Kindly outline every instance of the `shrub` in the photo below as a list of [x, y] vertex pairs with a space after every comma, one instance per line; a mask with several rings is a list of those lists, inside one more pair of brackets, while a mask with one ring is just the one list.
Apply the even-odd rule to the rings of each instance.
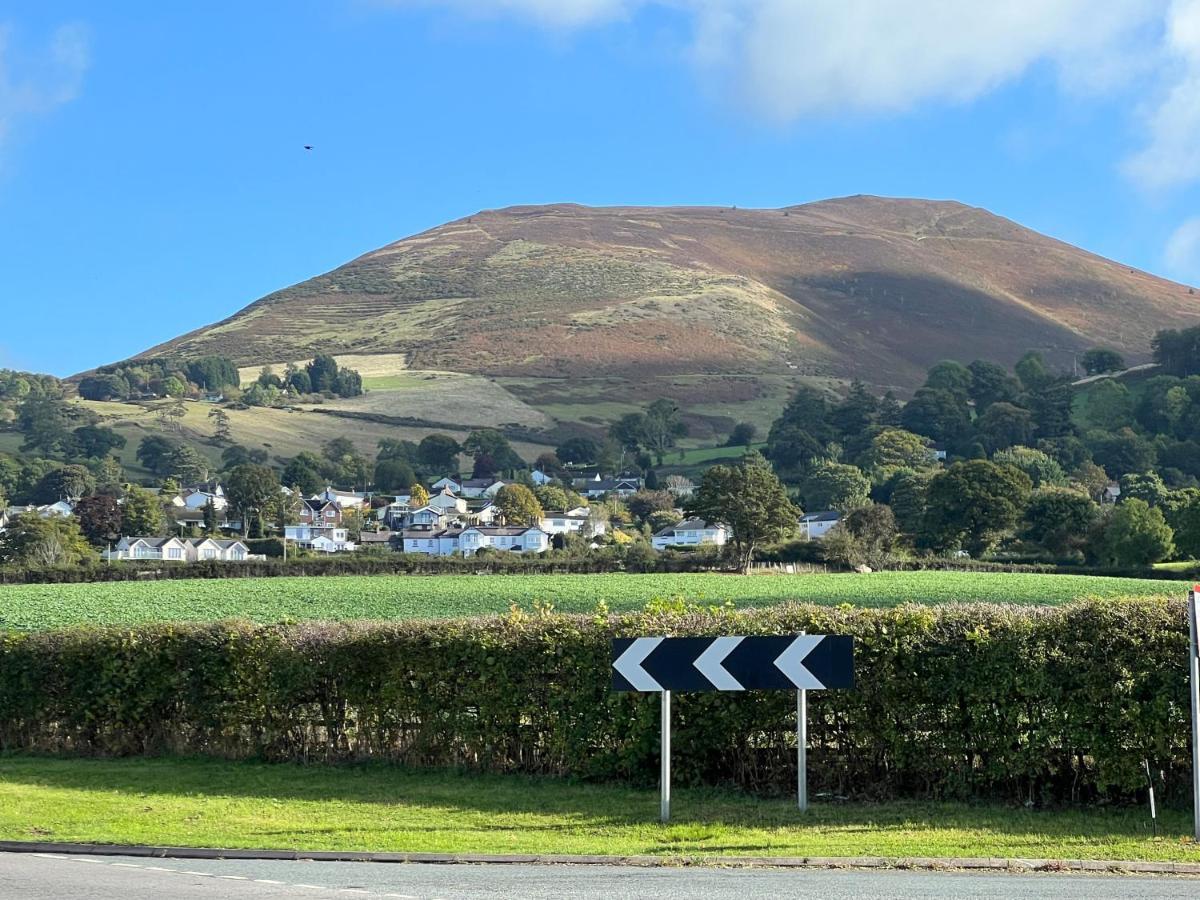
[[[1143, 788], [1142, 759], [1165, 773], [1164, 793], [1182, 799], [1190, 786], [1186, 624], [1182, 602], [1127, 601], [1038, 608], [986, 605], [856, 609], [796, 605], [744, 612], [674, 610], [620, 617], [516, 614], [475, 620], [257, 626], [236, 622], [0, 635], [0, 749], [105, 755], [179, 753], [305, 761], [380, 759], [414, 765], [564, 775], [652, 785], [658, 772], [658, 701], [651, 696], [610, 693], [610, 639], [615, 636], [832, 632], [856, 637], [856, 689], [810, 693], [810, 789], [860, 797], [985, 798], [1035, 803], [1129, 800]], [[769, 794], [795, 790], [794, 693], [677, 694], [673, 769], [680, 784], [731, 784]]]

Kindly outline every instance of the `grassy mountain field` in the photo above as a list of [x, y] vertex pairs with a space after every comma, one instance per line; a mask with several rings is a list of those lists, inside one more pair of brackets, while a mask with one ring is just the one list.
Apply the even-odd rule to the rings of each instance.
[[987, 358], [1010, 364], [1028, 349], [1038, 349], [1053, 363], [1070, 365], [1074, 353], [1094, 344], [1112, 345], [1133, 362], [1145, 361], [1154, 331], [1200, 320], [1200, 299], [1187, 288], [1107, 260], [961, 203], [857, 196], [779, 209], [522, 207], [482, 212], [374, 250], [328, 273], [263, 297], [230, 318], [149, 349], [146, 354], [227, 354], [248, 374], [327, 351], [364, 373], [366, 396], [327, 403], [323, 412], [387, 420], [418, 420], [451, 426], [516, 425], [553, 438], [605, 422], [659, 395], [681, 404], [695, 445], [710, 444], [741, 419], [766, 427], [799, 381], [835, 388], [859, 377], [879, 389], [911, 390], [936, 360]]

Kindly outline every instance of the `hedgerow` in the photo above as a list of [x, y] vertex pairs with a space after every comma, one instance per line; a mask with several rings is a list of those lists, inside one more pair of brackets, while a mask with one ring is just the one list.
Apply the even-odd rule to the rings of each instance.
[[[856, 690], [810, 693], [810, 788], [813, 793], [860, 797], [983, 798], [1039, 803], [1127, 800], [1144, 788], [1143, 758], [1163, 777], [1159, 796], [1183, 797], [1190, 779], [1186, 622], [1180, 601], [1081, 602], [1058, 608], [975, 605], [870, 609], [791, 605], [762, 610], [663, 611], [618, 617], [517, 614], [471, 620], [254, 625], [242, 622], [4, 634], [0, 639], [0, 749], [96, 755], [192, 754], [317, 762], [381, 758], [413, 766], [450, 766], [652, 784], [658, 772], [658, 699], [652, 695], [610, 694], [609, 640], [614, 636], [832, 632], [856, 637]], [[674, 773], [679, 784], [735, 785], [762, 793], [790, 793], [795, 779], [795, 695], [789, 691], [675, 695]]]

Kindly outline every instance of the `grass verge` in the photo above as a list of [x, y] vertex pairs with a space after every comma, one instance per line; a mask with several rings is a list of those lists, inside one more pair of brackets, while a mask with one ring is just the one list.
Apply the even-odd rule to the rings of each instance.
[[516, 776], [487, 776], [408, 770], [386, 766], [315, 767], [185, 759], [89, 760], [0, 756], [0, 839], [227, 847], [468, 853], [645, 854], [698, 858], [723, 855], [842, 856], [968, 856], [1200, 861], [1200, 850], [1187, 836], [1191, 816], [1180, 810], [1163, 810], [1158, 838], [1152, 837], [1146, 811], [1135, 808], [1045, 811], [1000, 806], [910, 802], [882, 804], [818, 802], [803, 816], [785, 799], [767, 800], [714, 791], [677, 790], [674, 797], [675, 822], [664, 827], [657, 822], [657, 792]]

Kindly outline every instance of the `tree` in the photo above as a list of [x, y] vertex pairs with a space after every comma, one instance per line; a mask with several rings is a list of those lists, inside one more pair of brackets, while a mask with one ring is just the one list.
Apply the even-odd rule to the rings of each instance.
[[38, 482], [34, 491], [35, 502], [42, 504], [51, 504], [62, 500], [75, 501], [95, 491], [95, 478], [88, 469], [79, 465], [67, 465], [48, 471]]
[[976, 433], [979, 440], [989, 452], [1031, 443], [1034, 431], [1033, 414], [1028, 410], [1004, 401], [996, 401], [990, 405], [976, 423]]
[[83, 498], [76, 503], [73, 511], [81, 532], [93, 544], [102, 545], [115, 540], [120, 536], [123, 517], [121, 507], [115, 498], [106, 494], [94, 494]]
[[388, 493], [399, 493], [417, 480], [416, 474], [407, 460], [396, 458], [385, 458], [377, 461], [374, 470], [374, 484], [376, 489]]
[[1162, 506], [1169, 499], [1171, 492], [1157, 472], [1145, 472], [1143, 473], [1126, 473], [1119, 479], [1120, 489], [1120, 501], [1125, 502], [1130, 499], [1139, 499], [1151, 506]]
[[629, 413], [622, 416], [609, 427], [609, 435], [621, 448], [629, 452], [636, 453], [644, 443], [646, 426], [644, 413]]
[[497, 491], [494, 500], [495, 505], [507, 523], [518, 525], [535, 525], [542, 518], [543, 510], [533, 492], [527, 486], [520, 484], [506, 484]]
[[[293, 486], [304, 496], [311, 496], [321, 490], [325, 482], [323, 475], [323, 461], [315, 454], [309, 451], [303, 451], [287, 462], [281, 474], [281, 483]], [[236, 464], [241, 466], [250, 460]]]
[[339, 437], [328, 441], [321, 450], [327, 463], [326, 472], [335, 483], [344, 486], [365, 485], [368, 480], [369, 463], [357, 449], [351, 440], [345, 437]]
[[1126, 386], [1112, 379], [1106, 379], [1097, 384], [1087, 392], [1082, 417], [1089, 426], [1099, 429], [1113, 431], [1132, 425], [1134, 420], [1134, 404], [1133, 397]]
[[898, 428], [885, 428], [874, 436], [869, 447], [858, 459], [858, 466], [868, 473], [876, 483], [883, 483], [899, 469], [923, 470], [933, 468], [936, 462], [926, 437]]
[[283, 400], [283, 396], [279, 389], [269, 385], [265, 386], [259, 383], [254, 383], [242, 395], [242, 402], [249, 406], [269, 408], [279, 406]]
[[985, 460], [973, 460], [954, 464], [944, 471], [933, 476], [928, 487], [922, 539], [935, 549], [945, 551], [961, 546], [973, 555], [980, 555], [992, 547], [1000, 537], [1015, 525], [1023, 510], [1032, 487], [1030, 479], [1022, 472], [1010, 466], [1001, 466]]
[[[495, 429], [485, 428], [471, 432], [463, 442], [462, 449], [475, 457], [477, 464], [480, 456], [489, 457], [493, 465], [492, 474], [525, 468], [525, 463], [512, 447], [505, 436]], [[485, 474], [477, 477], [487, 477]]]
[[754, 441], [757, 433], [757, 428], [753, 423], [745, 422], [738, 422], [731, 431], [725, 443], [726, 447], [736, 447], [740, 446], [748, 448]]
[[22, 451], [39, 451], [48, 455], [56, 455], [62, 452], [70, 437], [68, 426], [69, 417], [66, 405], [60, 398], [31, 394], [21, 404], [18, 410], [16, 428], [24, 437], [21, 447]]
[[207, 391], [216, 392], [226, 387], [236, 387], [241, 383], [237, 368], [229, 359], [219, 356], [208, 356], [187, 363], [187, 379]]
[[1062, 488], [1053, 487], [1036, 490], [1032, 495], [1024, 514], [1023, 537], [1039, 545], [1050, 554], [1062, 556], [1083, 546], [1089, 533], [1099, 516], [1100, 508], [1092, 499], [1080, 492]]
[[1021, 390], [1019, 382], [1001, 366], [992, 362], [981, 360], [975, 360], [968, 367], [972, 377], [969, 395], [974, 402], [977, 414], [982, 414], [992, 403], [999, 402], [1013, 403]]
[[780, 415], [773, 424], [768, 436], [768, 444], [772, 443], [772, 437], [776, 431], [792, 427], [798, 428], [810, 436], [815, 443], [823, 445], [835, 439], [836, 433], [830, 422], [831, 407], [827, 395], [810, 387], [801, 386], [794, 394]]
[[1085, 461], [1076, 468], [1071, 477], [1073, 483], [1082, 491], [1094, 500], [1099, 501], [1102, 497], [1111, 480], [1104, 468], [1090, 461]]
[[998, 465], [1016, 468], [1028, 476], [1034, 487], [1053, 486], [1064, 486], [1067, 480], [1064, 472], [1057, 462], [1047, 454], [1039, 450], [1021, 446], [1017, 446], [994, 453], [992, 461]]
[[1142, 472], [1152, 469], [1156, 461], [1156, 452], [1154, 446], [1128, 428], [1112, 433], [1089, 433], [1086, 438], [1095, 462], [1100, 465], [1112, 476], [1119, 476], [1129, 472]]
[[459, 468], [459, 455], [462, 451], [462, 447], [453, 437], [435, 432], [423, 438], [417, 447], [417, 460], [427, 472], [449, 475], [457, 475]]
[[811, 510], [823, 510], [832, 509], [844, 512], [868, 504], [871, 482], [856, 466], [826, 462], [815, 466], [801, 484], [801, 491], [807, 508]]
[[534, 488], [534, 495], [544, 510], [564, 511], [585, 505], [582, 497], [573, 491], [559, 485], [545, 485]]
[[927, 504], [928, 487], [933, 473], [929, 471], [900, 470], [892, 480], [889, 505], [902, 532], [909, 535], [917, 535], [922, 531]]
[[753, 451], [735, 465], [715, 465], [706, 471], [699, 486], [686, 504], [687, 512], [711, 523], [722, 523], [731, 530], [730, 543], [739, 571], [748, 572], [756, 548], [765, 543], [782, 538], [796, 530], [800, 511], [789, 499], [784, 487], [765, 458]]
[[95, 559], [95, 554], [85, 540], [75, 519], [71, 517], [43, 517], [34, 512], [26, 512], [16, 517], [0, 535], [0, 565], [39, 567], [76, 565]]
[[901, 419], [902, 426], [909, 431], [926, 436], [938, 442], [953, 444], [965, 435], [969, 427], [968, 409], [963, 398], [946, 390], [930, 388], [920, 388], [904, 408]]
[[853, 566], [864, 565], [879, 569], [889, 561], [898, 536], [897, 524], [891, 509], [885, 505], [873, 504], [854, 509], [845, 515], [823, 540], [826, 556]]
[[164, 475], [170, 472], [170, 457], [178, 445], [175, 441], [158, 435], [150, 435], [140, 441], [135, 455], [137, 459], [147, 470], [156, 475]]
[[1121, 354], [1114, 350], [1100, 347], [1094, 347], [1084, 352], [1079, 360], [1088, 374], [1093, 375], [1121, 371], [1127, 367]]
[[268, 365], [262, 368], [258, 377], [256, 383], [264, 387], [273, 387], [281, 389], [285, 386], [283, 381], [279, 376], [275, 374], [272, 367]]
[[203, 526], [206, 533], [213, 534], [218, 530], [220, 522], [219, 517], [219, 513], [213, 500], [210, 498], [203, 508]]
[[781, 472], [801, 474], [827, 455], [826, 447], [819, 442], [816, 437], [799, 424], [789, 423], [781, 425], [778, 420], [769, 432], [765, 454]]
[[173, 448], [166, 463], [168, 472], [185, 484], [193, 484], [207, 480], [210, 473], [210, 464], [202, 455], [191, 446], [182, 444]]
[[970, 397], [973, 383], [973, 374], [969, 368], [956, 361], [950, 360], [944, 360], [933, 366], [928, 372], [924, 387], [936, 390], [944, 390], [960, 398], [964, 401]]
[[1168, 329], [1157, 332], [1151, 343], [1154, 361], [1159, 364], [1165, 373], [1182, 376], [1193, 375], [1200, 371], [1200, 327], [1194, 326], [1183, 330]]
[[1029, 391], [1025, 397], [1025, 404], [1032, 413], [1038, 437], [1052, 438], [1074, 433], [1072, 414], [1075, 396], [1071, 385], [1065, 381], [1052, 381], [1039, 388]]
[[626, 505], [633, 517], [640, 522], [645, 522], [653, 513], [673, 509], [676, 503], [674, 495], [665, 490], [642, 490], [626, 498]]
[[325, 354], [320, 354], [307, 364], [306, 370], [310, 383], [312, 392], [334, 392], [337, 383], [338, 369], [338, 363], [332, 356]]
[[274, 470], [268, 467], [251, 464], [245, 464], [235, 468], [226, 479], [225, 489], [229, 503], [241, 516], [243, 524], [243, 534], [247, 533], [251, 513], [256, 512], [261, 516], [263, 509], [268, 507], [280, 495], [280, 485]]
[[1136, 497], [1119, 504], [1095, 533], [1090, 547], [1093, 557], [1102, 564], [1116, 566], [1146, 566], [1170, 557], [1174, 552], [1173, 532], [1166, 522], [1161, 510], [1152, 507]]
[[431, 498], [429, 493], [422, 484], [415, 482], [409, 486], [410, 505], [415, 509], [421, 508], [429, 504]]
[[286, 384], [287, 388], [300, 395], [313, 393], [313, 389], [311, 379], [306, 369], [301, 369], [292, 372], [288, 375]]
[[1040, 353], [1033, 351], [1029, 351], [1015, 364], [1014, 369], [1023, 388], [1028, 391], [1038, 390], [1054, 379]]
[[363, 393], [361, 376], [357, 371], [343, 367], [338, 373], [335, 380], [333, 389], [335, 393], [344, 398], [359, 396]]
[[84, 425], [73, 430], [71, 442], [73, 446], [73, 455], [84, 458], [101, 458], [109, 455], [112, 451], [123, 449], [127, 443], [127, 439], [110, 428], [94, 425]]
[[122, 400], [128, 398], [131, 390], [128, 381], [122, 376], [118, 374], [99, 374], [83, 378], [79, 383], [78, 390], [81, 397], [87, 400], [97, 401]]
[[121, 530], [124, 535], [132, 537], [136, 536], [153, 537], [161, 535], [165, 529], [165, 518], [158, 496], [143, 488], [133, 486], [128, 491], [122, 505], [122, 515]]
[[651, 403], [645, 413], [643, 423], [643, 441], [645, 448], [654, 454], [659, 465], [663, 465], [664, 455], [675, 446], [679, 437], [687, 436], [688, 428], [680, 419], [680, 409], [672, 400], [661, 398]]
[[556, 457], [563, 463], [582, 465], [594, 464], [598, 457], [600, 448], [597, 442], [591, 438], [585, 437], [573, 437], [560, 444], [555, 450]]

